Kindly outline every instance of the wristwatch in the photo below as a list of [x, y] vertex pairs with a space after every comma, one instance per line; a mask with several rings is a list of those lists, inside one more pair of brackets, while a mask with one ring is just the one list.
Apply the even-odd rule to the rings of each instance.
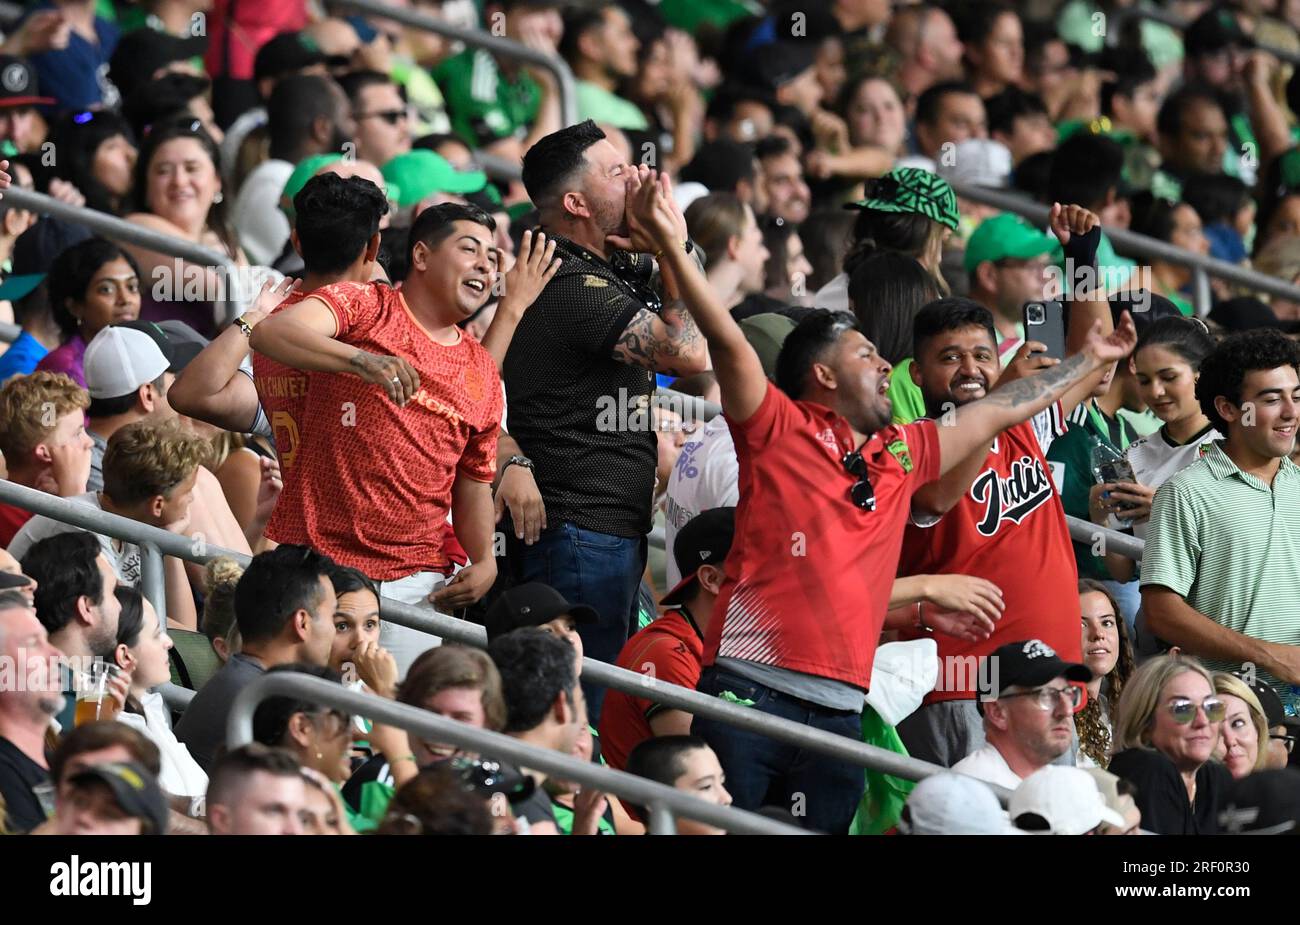
[[243, 334], [248, 338], [251, 338], [253, 332], [253, 328], [242, 316], [234, 319], [233, 324], [240, 329]]
[[513, 455], [507, 459], [502, 469], [503, 474], [506, 469], [513, 465], [518, 465], [529, 470], [534, 470], [534, 464], [532, 460], [522, 455]]

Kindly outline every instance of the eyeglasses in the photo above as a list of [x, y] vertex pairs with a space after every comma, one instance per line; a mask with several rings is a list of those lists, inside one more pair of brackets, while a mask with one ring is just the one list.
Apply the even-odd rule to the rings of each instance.
[[369, 118], [379, 118], [391, 125], [395, 126], [400, 122], [406, 120], [407, 114], [405, 109], [396, 109], [392, 110], [375, 111], [370, 113], [360, 114], [355, 117], [357, 121]]
[[1046, 712], [1053, 710], [1059, 699], [1064, 697], [1072, 710], [1077, 710], [1082, 702], [1083, 690], [1080, 686], [1070, 685], [1062, 688], [1043, 687], [1028, 691], [1006, 694], [1000, 694], [997, 699], [1001, 700], [1019, 697], [1033, 697], [1038, 708]]
[[1291, 735], [1286, 735], [1270, 734], [1270, 740], [1281, 740], [1284, 744], [1285, 749], [1288, 754], [1293, 752], [1296, 741], [1296, 737]]
[[1185, 697], [1179, 697], [1171, 700], [1167, 705], [1167, 709], [1178, 725], [1186, 725], [1193, 721], [1199, 709], [1204, 710], [1207, 720], [1211, 723], [1217, 723], [1222, 721], [1226, 713], [1226, 703], [1214, 697], [1207, 698], [1199, 704]]
[[874, 512], [876, 505], [874, 491], [870, 483], [867, 465], [860, 450], [856, 450], [842, 457], [841, 463], [850, 474], [855, 476], [858, 480], [850, 487], [850, 496], [854, 505], [869, 512]]

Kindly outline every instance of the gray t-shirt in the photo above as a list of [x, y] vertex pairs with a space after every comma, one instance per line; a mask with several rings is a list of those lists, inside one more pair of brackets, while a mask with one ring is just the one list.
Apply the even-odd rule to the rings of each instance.
[[87, 432], [93, 442], [90, 473], [87, 482], [88, 491], [96, 492], [103, 489], [103, 461], [107, 445], [107, 440], [98, 434], [88, 430]]
[[[132, 588], [139, 588], [141, 579], [141, 558], [138, 546], [100, 534], [95, 534], [105, 555], [121, 583]], [[20, 529], [8, 546], [9, 553], [20, 561], [35, 543], [58, 534], [78, 531], [82, 528], [54, 520], [43, 515], [35, 515]], [[97, 491], [92, 491], [82, 495], [72, 496], [69, 500], [102, 510]]]
[[195, 760], [206, 773], [210, 774], [219, 748], [226, 742], [226, 724], [232, 702], [242, 689], [266, 671], [259, 660], [238, 652], [202, 688], [190, 702], [175, 730], [176, 738], [187, 747]]

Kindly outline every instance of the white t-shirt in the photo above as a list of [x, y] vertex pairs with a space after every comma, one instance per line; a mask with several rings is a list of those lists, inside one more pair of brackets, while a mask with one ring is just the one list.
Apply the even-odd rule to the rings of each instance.
[[1014, 791], [1023, 780], [1012, 771], [1000, 752], [992, 744], [986, 744], [955, 764], [951, 769], [955, 773], [960, 773]]
[[272, 159], [259, 164], [248, 176], [239, 191], [232, 209], [231, 223], [251, 264], [269, 266], [278, 258], [290, 236], [290, 225], [287, 217], [278, 206], [286, 183], [294, 171], [294, 165], [287, 161]]
[[[134, 544], [95, 533], [105, 555], [121, 583], [131, 588], [139, 588], [141, 577], [140, 549]], [[81, 528], [40, 515], [35, 515], [21, 528], [9, 544], [8, 551], [14, 558], [21, 560], [35, 543], [62, 533], [81, 531]], [[97, 492], [89, 492], [82, 495], [72, 496], [69, 500], [102, 510]]]
[[151, 690], [141, 700], [145, 715], [123, 712], [118, 713], [118, 720], [142, 733], [158, 747], [161, 758], [161, 770], [158, 780], [159, 786], [168, 794], [193, 798], [205, 796], [209, 778], [191, 755], [186, 746], [178, 741], [171, 728], [169, 713], [161, 694]]
[[818, 290], [814, 297], [813, 304], [815, 308], [823, 308], [846, 312], [850, 310], [850, 302], [848, 292], [849, 276], [845, 273], [840, 273]]
[[[1188, 466], [1197, 461], [1212, 442], [1223, 438], [1211, 424], [1184, 444], [1174, 444], [1163, 428], [1130, 444], [1125, 455], [1133, 469], [1135, 477], [1139, 484], [1156, 489]], [[1145, 540], [1146, 522], [1134, 525], [1134, 535]]]
[[666, 585], [670, 590], [680, 582], [681, 575], [672, 552], [677, 532], [700, 512], [714, 508], [735, 506], [738, 502], [738, 461], [732, 436], [723, 415], [717, 415], [706, 424], [699, 436], [685, 443], [669, 478], [665, 505]]

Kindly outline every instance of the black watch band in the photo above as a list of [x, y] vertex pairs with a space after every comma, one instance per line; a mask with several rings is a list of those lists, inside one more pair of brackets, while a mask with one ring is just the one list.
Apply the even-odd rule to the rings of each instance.
[[525, 456], [519, 455], [513, 455], [507, 459], [502, 469], [503, 474], [507, 468], [513, 465], [518, 465], [529, 470], [534, 470], [534, 465], [532, 460]]

